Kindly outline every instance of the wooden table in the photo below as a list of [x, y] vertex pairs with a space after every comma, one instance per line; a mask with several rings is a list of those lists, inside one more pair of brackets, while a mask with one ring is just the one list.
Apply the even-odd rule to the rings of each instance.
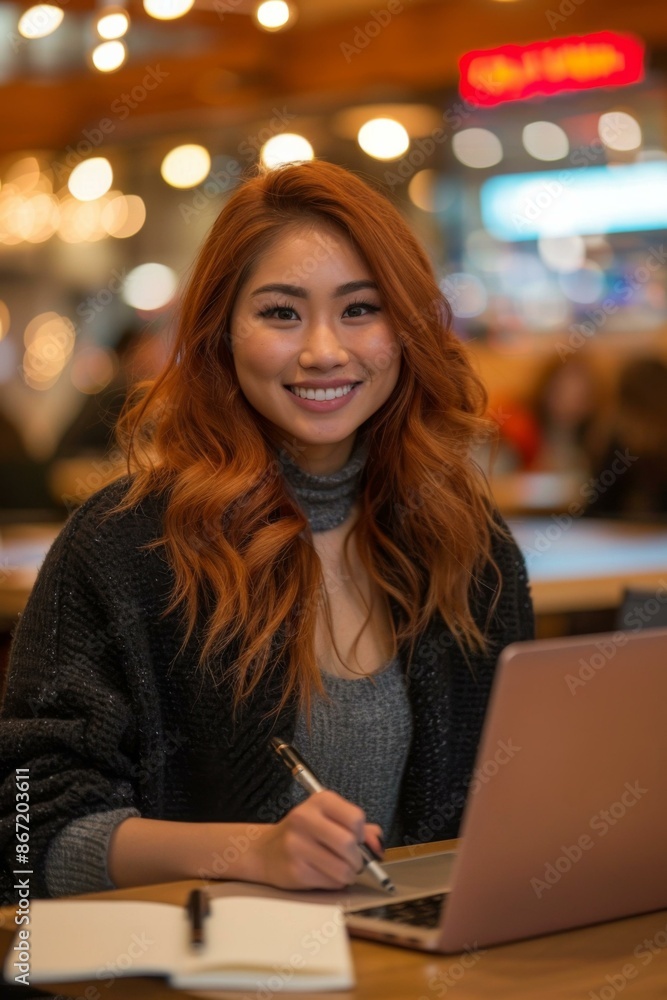
[[489, 481], [492, 493], [500, 510], [506, 517], [515, 516], [538, 516], [567, 511], [569, 505], [578, 501], [583, 506], [581, 490], [582, 484], [586, 477], [579, 473], [545, 472], [512, 472], [492, 476]]
[[565, 514], [542, 518], [510, 519], [508, 523], [526, 559], [536, 613], [570, 612], [618, 607], [621, 603], [624, 589], [629, 587], [667, 594], [667, 525], [648, 525], [621, 521], [578, 518]]
[[[667, 590], [667, 526], [650, 526], [625, 522], [572, 517], [563, 514], [542, 518], [509, 519], [508, 523], [526, 557], [536, 614], [544, 614], [616, 607], [620, 605], [624, 588], [630, 586], [655, 591], [662, 583]], [[44, 556], [61, 527], [57, 524], [7, 526], [0, 529], [0, 621], [11, 621], [24, 607]]]
[[[430, 1000], [451, 994], [457, 1000], [541, 1000], [546, 997], [561, 1000], [613, 1000], [620, 993], [635, 1000], [657, 1000], [667, 994], [667, 910], [499, 947], [479, 950], [473, 965], [470, 956], [433, 955], [352, 938], [352, 948], [357, 981], [355, 990], [321, 994], [333, 1000]], [[63, 997], [76, 997], [91, 1000], [120, 997], [124, 1000], [154, 1000], [176, 995], [161, 980], [122, 978], [108, 984], [108, 979], [40, 987]], [[187, 881], [85, 896], [91, 898], [143, 899], [184, 904], [190, 889], [205, 882]], [[0, 952], [3, 960], [13, 935], [14, 908], [0, 909]], [[387, 861], [433, 851], [433, 844], [387, 851]], [[206, 996], [260, 1000], [253, 992], [207, 992]], [[306, 999], [309, 994], [283, 994]], [[452, 842], [444, 842], [440, 846], [451, 849]]]

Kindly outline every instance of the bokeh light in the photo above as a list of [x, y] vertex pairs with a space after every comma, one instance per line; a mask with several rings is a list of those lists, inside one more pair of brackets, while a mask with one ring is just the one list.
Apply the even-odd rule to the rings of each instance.
[[106, 41], [101, 43], [95, 47], [91, 55], [91, 59], [94, 66], [99, 72], [112, 72], [120, 67], [127, 59], [127, 49], [123, 41], [115, 39], [110, 41]]
[[568, 273], [580, 270], [586, 258], [586, 245], [583, 238], [577, 235], [563, 237], [554, 237], [542, 236], [538, 238], [537, 244], [539, 256], [551, 270], [561, 273]]
[[389, 118], [375, 118], [365, 123], [359, 130], [357, 138], [359, 145], [364, 152], [376, 159], [383, 160], [390, 160], [398, 158], [405, 153], [409, 146], [410, 140], [406, 129], [399, 122]]
[[426, 169], [418, 172], [411, 179], [408, 186], [408, 194], [412, 202], [423, 211], [431, 213], [444, 212], [452, 205], [455, 197], [455, 190], [452, 185], [448, 185], [436, 170]]
[[194, 4], [194, 0], [143, 0], [143, 4], [144, 8], [149, 15], [157, 19], [164, 20], [174, 19], [182, 16], [188, 12]]
[[481, 314], [487, 306], [487, 292], [481, 280], [475, 275], [464, 272], [455, 272], [440, 281], [439, 285], [448, 300], [454, 315], [459, 318], [471, 318]]
[[262, 146], [260, 153], [260, 160], [265, 167], [272, 169], [287, 163], [307, 161], [314, 159], [314, 149], [305, 137], [292, 133], [283, 133], [272, 137]]
[[116, 369], [114, 361], [116, 355], [109, 350], [96, 346], [89, 346], [78, 352], [73, 359], [70, 371], [70, 378], [73, 385], [78, 391], [87, 394], [94, 394], [99, 392], [107, 386], [114, 376]]
[[120, 38], [125, 35], [129, 27], [129, 16], [126, 11], [121, 8], [105, 8], [101, 13], [97, 21], [96, 28], [99, 36], [107, 40], [111, 40]]
[[10, 325], [10, 315], [8, 307], [4, 301], [0, 300], [0, 341], [6, 336], [9, 331]]
[[146, 219], [146, 210], [144, 202], [138, 195], [115, 194], [106, 202], [102, 210], [100, 219], [102, 227], [109, 236], [120, 239], [131, 237], [141, 229]]
[[293, 14], [289, 4], [283, 0], [268, 0], [260, 4], [255, 13], [255, 17], [258, 24], [267, 31], [277, 31], [289, 25]]
[[123, 287], [122, 297], [125, 302], [136, 309], [147, 311], [159, 309], [167, 305], [174, 297], [177, 286], [177, 280], [175, 272], [167, 266], [157, 263], [146, 263], [135, 268], [127, 275]]
[[640, 147], [642, 140], [642, 132], [638, 121], [628, 113], [622, 112], [610, 112], [601, 115], [598, 124], [598, 133], [601, 140], [607, 147], [616, 151], [630, 151]]
[[536, 159], [543, 161], [552, 161], [564, 158], [569, 153], [569, 141], [567, 135], [563, 129], [555, 123], [546, 121], [536, 121], [525, 126], [522, 132], [522, 139], [523, 145], [527, 152]]
[[34, 317], [27, 325], [24, 332], [25, 349], [22, 370], [24, 381], [32, 388], [42, 390], [50, 388], [59, 378], [73, 350], [76, 336], [74, 327], [70, 319], [50, 311]]
[[99, 198], [110, 189], [113, 179], [113, 173], [109, 161], [103, 157], [94, 157], [78, 164], [72, 171], [68, 180], [68, 188], [72, 196], [80, 201], [91, 201]]
[[160, 170], [162, 176], [166, 183], [176, 188], [183, 189], [191, 188], [202, 182], [209, 174], [211, 166], [211, 159], [208, 151], [204, 146], [193, 144], [185, 144], [172, 149], [163, 159]]
[[604, 290], [604, 272], [595, 262], [585, 261], [581, 268], [569, 273], [559, 274], [558, 282], [563, 292], [570, 300], [580, 304], [591, 304], [600, 298]]
[[63, 21], [64, 13], [61, 8], [53, 5], [44, 4], [34, 6], [25, 11], [19, 20], [18, 27], [19, 34], [28, 39], [42, 38], [54, 32]]
[[452, 147], [454, 154], [460, 162], [467, 166], [479, 169], [487, 168], [495, 165], [503, 159], [503, 149], [499, 138], [492, 132], [486, 129], [476, 128], [470, 128], [455, 133], [452, 139]]

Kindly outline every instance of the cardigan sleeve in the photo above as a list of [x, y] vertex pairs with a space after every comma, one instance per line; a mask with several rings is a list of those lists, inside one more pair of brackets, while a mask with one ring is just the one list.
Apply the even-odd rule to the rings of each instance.
[[535, 621], [529, 581], [525, 559], [515, 539], [511, 534], [507, 525], [500, 515], [496, 513], [496, 519], [504, 530], [508, 532], [509, 538], [496, 534], [493, 539], [492, 554], [500, 574], [500, 595], [494, 611], [489, 637], [497, 656], [505, 646], [513, 642], [531, 640], [535, 638]]
[[[137, 717], [126, 676], [118, 624], [106, 611], [105, 600], [97, 577], [104, 572], [100, 552], [90, 552], [91, 534], [78, 531], [85, 511], [75, 512], [49, 551], [15, 633], [11, 651], [6, 693], [0, 716], [0, 880], [7, 902], [11, 901], [16, 869], [27, 867], [16, 861], [17, 773], [28, 781], [29, 827], [30, 895], [49, 895], [46, 860], [51, 846], [66, 827], [70, 829], [69, 854], [51, 855], [51, 867], [54, 872], [64, 857], [100, 872], [100, 838], [108, 840], [112, 827], [128, 815], [140, 815], [136, 783], [138, 750]], [[98, 822], [89, 831], [88, 848], [79, 859], [72, 849], [71, 832], [82, 834], [81, 819], [95, 816]], [[73, 871], [72, 891], [82, 891]], [[101, 882], [107, 878], [105, 865]]]

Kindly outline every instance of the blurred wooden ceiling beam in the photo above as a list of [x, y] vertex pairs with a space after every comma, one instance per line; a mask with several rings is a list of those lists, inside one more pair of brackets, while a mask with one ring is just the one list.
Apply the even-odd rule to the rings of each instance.
[[[304, 13], [292, 29], [273, 34], [258, 30], [249, 16], [196, 8], [181, 21], [160, 24], [159, 37], [169, 40], [169, 46], [145, 55], [109, 75], [88, 69], [65, 76], [45, 76], [10, 80], [0, 87], [3, 127], [0, 131], [0, 155], [30, 149], [61, 150], [78, 141], [105, 118], [114, 124], [104, 141], [111, 143], [167, 130], [170, 119], [181, 125], [219, 117], [219, 125], [266, 113], [278, 102], [315, 110], [320, 102], [398, 99], [415, 91], [456, 85], [459, 55], [470, 49], [606, 29], [635, 32], [657, 49], [667, 49], [667, 20], [654, 0], [588, 0], [578, 5], [569, 0], [547, 0], [538, 6], [529, 2], [496, 3], [491, 0], [469, 0], [465, 3], [381, 0], [370, 10], [367, 0], [321, 0], [311, 3], [301, 0]], [[203, 38], [196, 46], [185, 37], [183, 47], [175, 51], [186, 20], [191, 28], [199, 27]], [[68, 10], [90, 8], [90, 0], [69, 0]], [[241, 0], [238, 9], [251, 6], [247, 0]], [[130, 8], [133, 17], [146, 17]]]

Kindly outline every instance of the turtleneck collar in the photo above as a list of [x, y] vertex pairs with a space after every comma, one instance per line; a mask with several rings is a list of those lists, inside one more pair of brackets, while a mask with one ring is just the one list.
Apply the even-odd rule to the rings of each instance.
[[358, 433], [353, 450], [346, 464], [338, 471], [330, 474], [320, 475], [311, 474], [300, 468], [284, 448], [279, 450], [278, 457], [282, 464], [284, 478], [307, 518], [313, 533], [332, 529], [342, 524], [347, 518], [358, 495], [360, 481], [367, 455], [367, 446]]

